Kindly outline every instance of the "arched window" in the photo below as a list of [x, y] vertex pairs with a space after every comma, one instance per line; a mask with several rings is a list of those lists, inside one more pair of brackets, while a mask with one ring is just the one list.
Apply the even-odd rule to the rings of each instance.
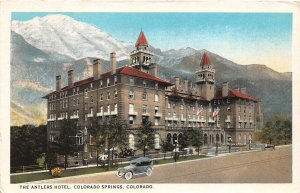
[[238, 138], [238, 142], [241, 143], [241, 134], [239, 134]]
[[216, 134], [216, 143], [218, 143], [220, 139], [219, 138], [219, 134]]
[[159, 134], [155, 134], [155, 149], [160, 149], [160, 138]]
[[83, 145], [83, 135], [81, 131], [79, 131], [76, 135], [75, 137], [76, 141], [76, 145]]
[[224, 141], [224, 137], [222, 133], [221, 135], [221, 142], [223, 145]]
[[134, 135], [132, 134], [130, 134], [129, 137], [129, 149], [134, 149], [135, 145], [134, 139]]
[[171, 142], [172, 138], [171, 134], [169, 132], [167, 135], [167, 141], [170, 142]]
[[248, 143], [247, 142], [247, 137], [245, 133], [244, 135], [244, 144]]

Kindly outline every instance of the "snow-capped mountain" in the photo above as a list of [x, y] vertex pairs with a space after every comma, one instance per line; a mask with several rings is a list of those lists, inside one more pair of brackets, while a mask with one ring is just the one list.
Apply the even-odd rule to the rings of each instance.
[[[92, 75], [92, 61], [96, 58], [100, 58], [104, 59], [104, 71], [109, 71], [110, 67], [109, 62], [109, 52], [116, 52], [118, 57], [118, 66], [122, 66], [128, 64], [129, 53], [134, 49], [134, 45], [119, 41], [97, 28], [88, 24], [77, 21], [70, 17], [62, 15], [49, 15], [42, 18], [37, 17], [31, 20], [23, 22], [17, 21], [12, 21], [11, 46], [11, 125], [34, 124], [44, 124], [47, 117], [46, 112], [46, 102], [42, 97], [55, 89], [55, 75], [62, 75], [62, 85], [66, 85], [67, 81], [67, 70], [70, 68], [74, 69], [75, 81], [81, 80]], [[221, 56], [206, 50], [197, 50], [189, 47], [176, 50], [161, 51], [159, 48], [155, 48], [150, 45], [150, 49], [154, 52], [157, 58], [159, 77], [174, 82], [174, 77], [179, 77], [182, 79], [194, 80], [194, 72], [199, 68], [200, 61], [204, 52], [207, 52], [216, 70], [217, 83], [221, 85], [223, 81], [228, 81], [231, 88], [240, 87], [246, 87], [249, 94], [262, 99], [264, 107], [264, 111], [266, 115], [270, 115], [273, 111], [283, 112], [291, 115], [291, 73], [279, 73], [263, 65], [239, 65]]]
[[27, 21], [12, 21], [12, 30], [21, 35], [29, 43], [37, 48], [45, 51], [54, 52], [65, 55], [75, 59], [79, 59], [87, 57], [100, 57], [104, 59], [108, 59], [111, 52], [116, 52], [119, 60], [126, 59], [128, 58], [128, 53], [133, 50], [133, 46], [131, 44], [119, 41], [96, 27], [76, 20], [66, 15], [53, 14], [43, 17], [35, 17], [34, 19]]

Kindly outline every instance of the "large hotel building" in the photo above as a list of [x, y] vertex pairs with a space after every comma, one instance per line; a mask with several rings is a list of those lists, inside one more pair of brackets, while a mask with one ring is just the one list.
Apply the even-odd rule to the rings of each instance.
[[205, 146], [213, 145], [217, 142], [224, 145], [230, 137], [235, 144], [245, 144], [251, 142], [254, 136], [254, 131], [262, 129], [263, 117], [261, 107], [261, 102], [257, 99], [248, 95], [245, 88], [237, 89], [230, 89], [228, 83], [224, 82], [222, 88], [215, 88], [216, 72], [207, 53], [203, 54], [202, 58], [199, 58], [199, 68], [195, 70], [195, 82], [190, 82], [176, 78], [174, 83], [158, 78], [158, 69], [154, 59], [154, 55], [149, 49], [147, 40], [143, 32], [141, 32], [135, 45], [135, 50], [130, 53], [130, 61], [128, 65], [117, 69], [116, 53], [110, 53], [110, 71], [104, 73], [101, 59], [94, 60], [93, 67], [93, 76], [87, 79], [75, 82], [73, 70], [68, 71], [68, 85], [61, 88], [61, 76], [56, 76], [56, 90], [46, 96], [48, 120], [47, 129], [48, 140], [53, 141], [59, 135], [61, 119], [75, 119], [80, 129], [78, 135], [79, 141], [83, 146], [82, 152], [77, 153], [73, 164], [82, 164], [82, 160], [94, 160], [97, 153], [88, 147], [92, 140], [87, 129], [95, 119], [100, 122], [111, 117], [126, 121], [130, 127], [128, 139], [128, 148], [135, 149], [136, 133], [145, 120], [151, 121], [155, 130], [155, 149], [159, 151], [161, 141], [166, 139], [171, 141], [180, 138], [183, 130], [190, 128], [198, 128], [203, 130]]

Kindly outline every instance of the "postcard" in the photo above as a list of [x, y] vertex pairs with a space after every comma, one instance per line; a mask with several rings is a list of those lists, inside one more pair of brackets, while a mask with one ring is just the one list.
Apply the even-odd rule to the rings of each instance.
[[299, 157], [297, 122], [299, 75], [299, 3], [290, 1], [213, 2], [199, 1], [67, 1], [63, 2], [35, 1], [22, 2], [17, 0], [1, 2], [1, 116], [0, 121], [2, 125], [0, 135], [2, 158], [0, 188], [2, 192], [168, 192], [298, 192], [299, 184], [297, 157]]

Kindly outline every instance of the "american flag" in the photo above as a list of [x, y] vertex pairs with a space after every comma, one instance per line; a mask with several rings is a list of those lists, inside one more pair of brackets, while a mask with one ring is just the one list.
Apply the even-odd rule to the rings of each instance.
[[213, 118], [214, 117], [218, 116], [219, 110], [219, 108], [215, 109], [215, 110], [212, 114]]
[[197, 111], [197, 116], [201, 114], [202, 114], [203, 108], [202, 104], [201, 106]]

